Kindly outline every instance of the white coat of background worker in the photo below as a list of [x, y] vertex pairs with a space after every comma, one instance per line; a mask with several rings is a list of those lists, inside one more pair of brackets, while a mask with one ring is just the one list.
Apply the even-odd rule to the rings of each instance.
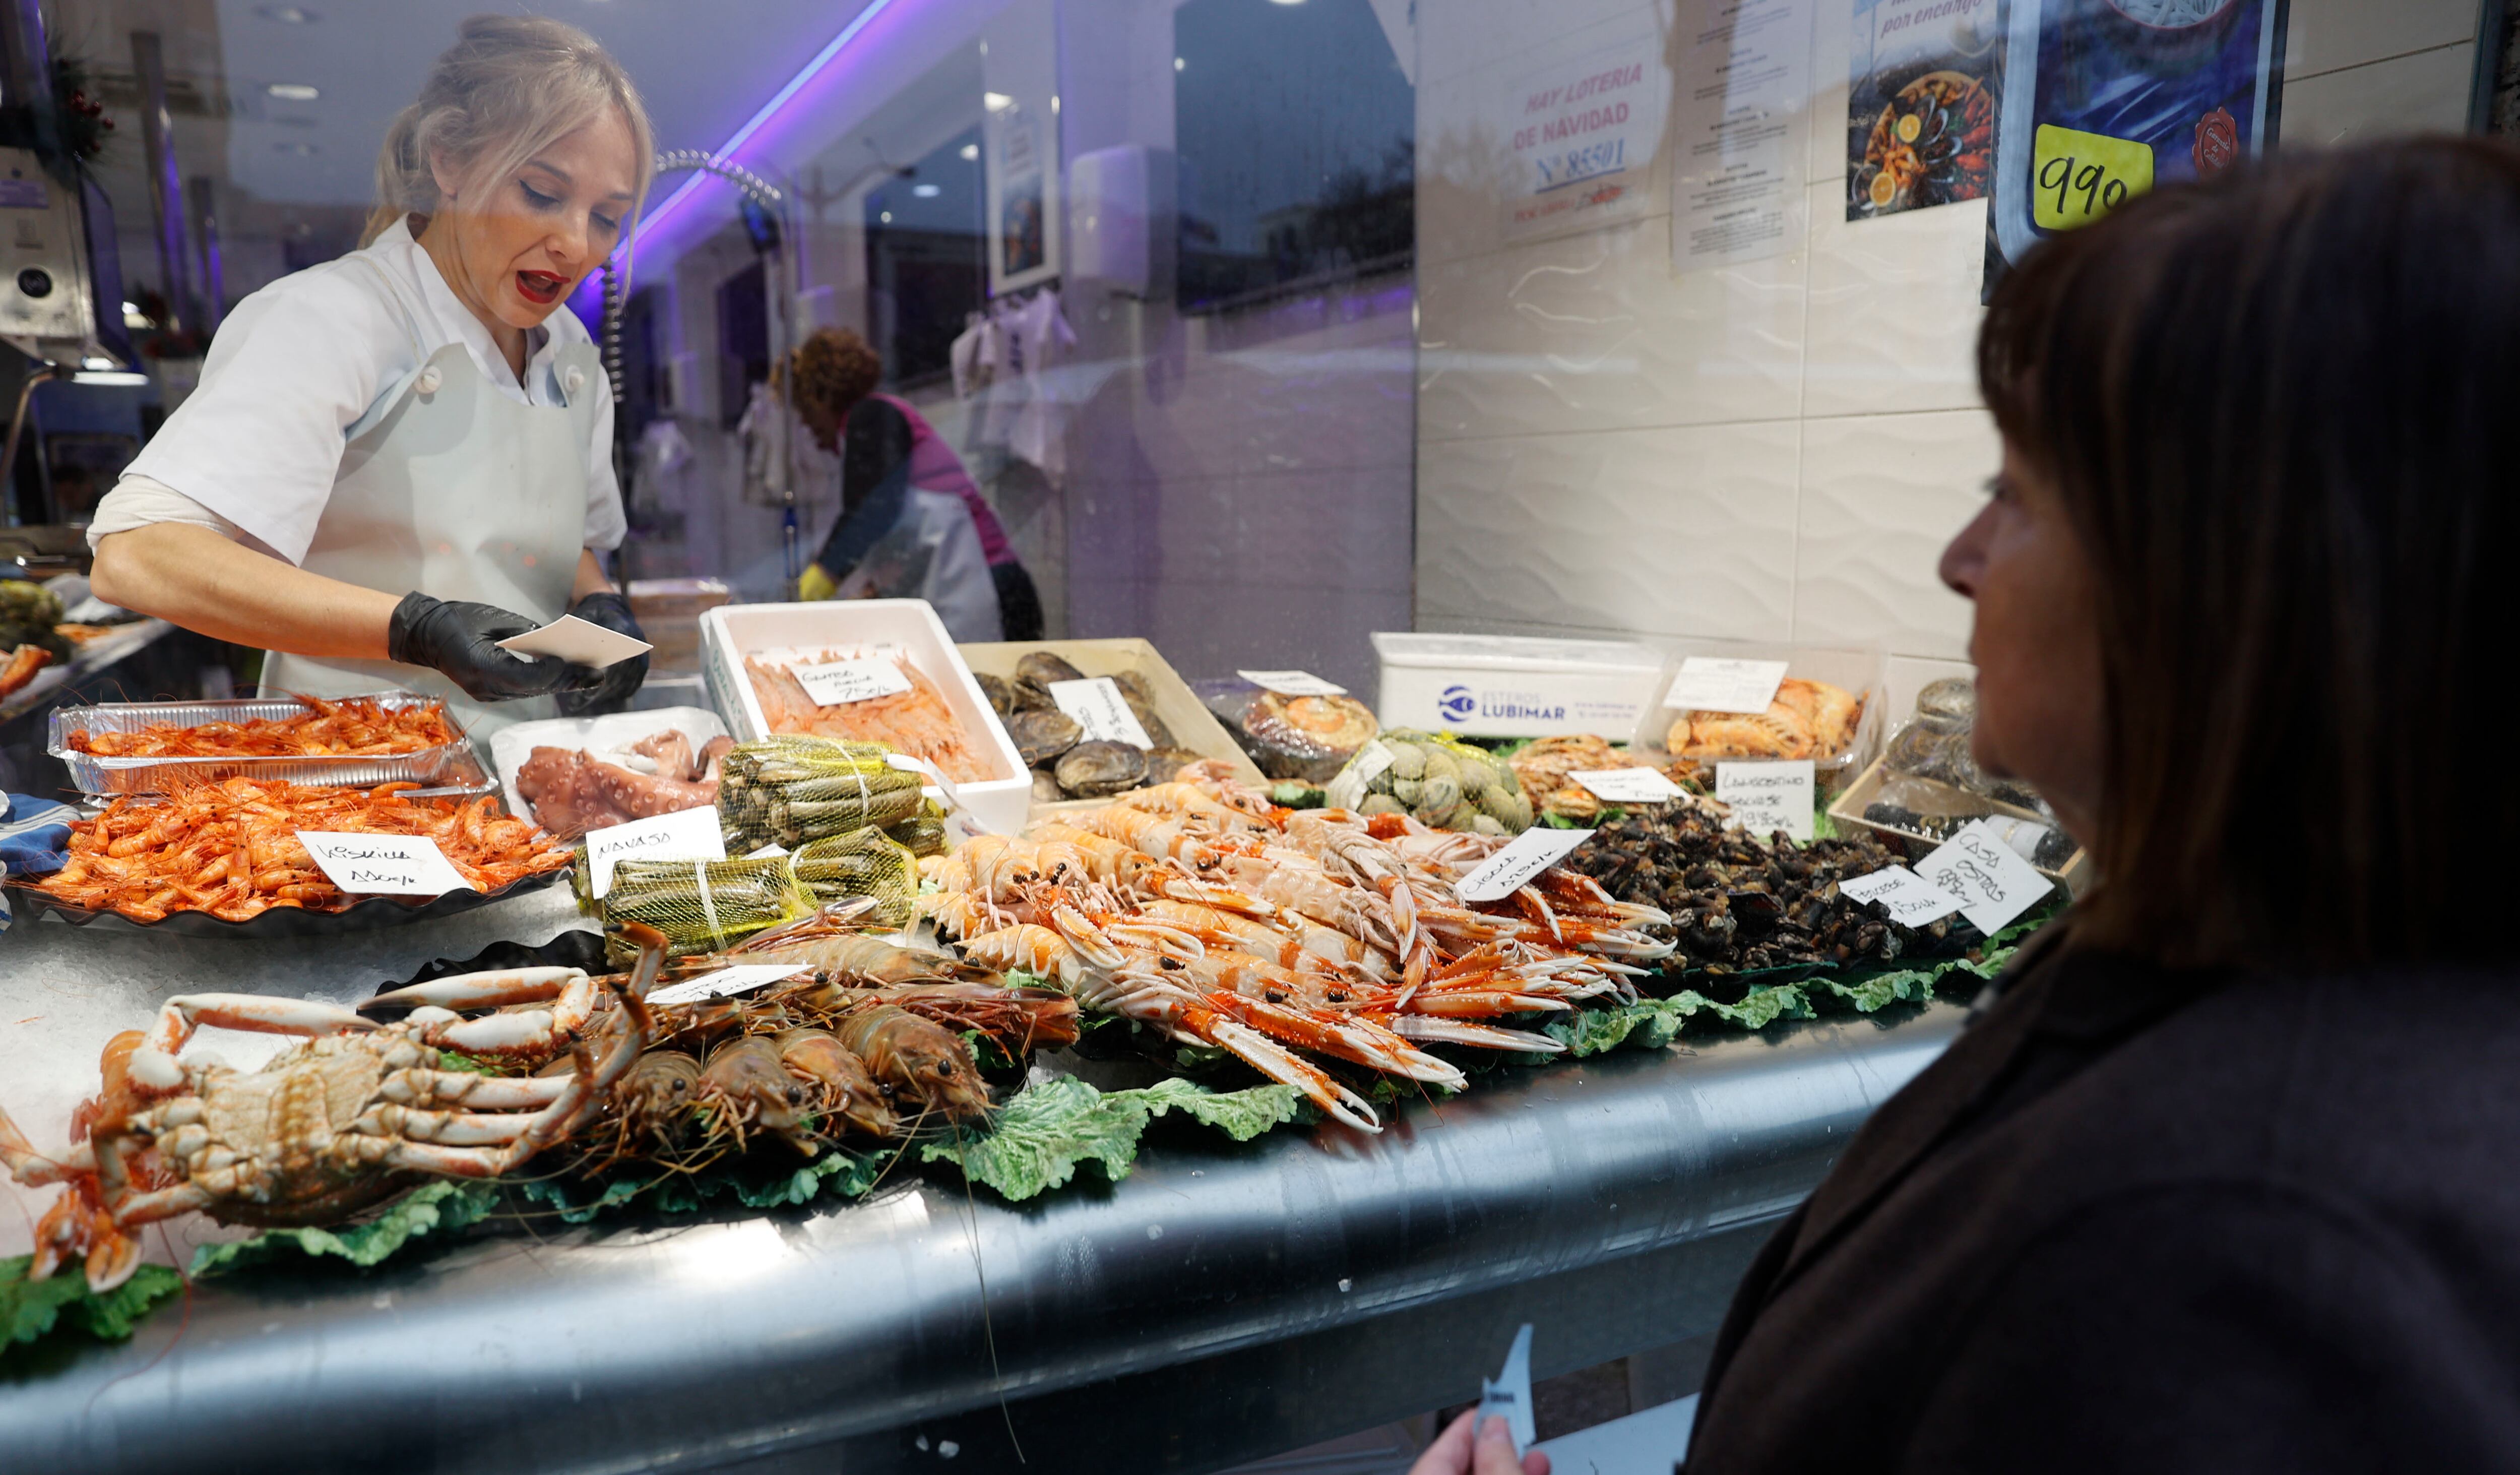
[[222, 640], [267, 648], [262, 689], [335, 697], [404, 686], [446, 697], [476, 736], [518, 719], [617, 707], [645, 680], [645, 656], [601, 669], [508, 653], [495, 644], [568, 613], [636, 637], [640, 630], [598, 557], [620, 544], [626, 530], [611, 458], [613, 404], [594, 343], [562, 301], [619, 242], [651, 183], [654, 148], [640, 96], [615, 61], [582, 31], [546, 18], [475, 17], [432, 68], [419, 98], [390, 124], [378, 166], [379, 203], [361, 251], [281, 279], [243, 300], [217, 333], [197, 392], [171, 415], [99, 507], [90, 532], [98, 596]]

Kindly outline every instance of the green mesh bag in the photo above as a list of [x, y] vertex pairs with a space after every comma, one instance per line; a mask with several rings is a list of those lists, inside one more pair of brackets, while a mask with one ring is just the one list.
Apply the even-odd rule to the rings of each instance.
[[810, 842], [788, 858], [793, 873], [821, 904], [860, 898], [875, 899], [880, 905], [873, 920], [893, 928], [907, 926], [912, 919], [919, 881], [915, 855], [881, 830], [870, 826], [847, 834]]
[[884, 833], [919, 858], [940, 854], [947, 851], [946, 810], [933, 800], [923, 805], [921, 812], [902, 822], [884, 827]]
[[886, 761], [892, 751], [882, 745], [791, 735], [735, 746], [723, 761], [718, 805], [730, 853], [748, 853], [773, 843], [792, 851], [809, 842], [872, 826], [891, 826], [915, 819], [924, 808], [921, 774], [894, 769]]
[[[670, 956], [719, 951], [758, 932], [808, 915], [818, 905], [814, 893], [798, 879], [786, 856], [754, 860], [695, 861], [626, 860], [615, 864], [610, 892], [599, 904], [608, 922], [641, 922], [659, 931], [671, 942]], [[608, 951], [616, 963], [627, 963], [637, 952], [614, 934], [608, 939]]]

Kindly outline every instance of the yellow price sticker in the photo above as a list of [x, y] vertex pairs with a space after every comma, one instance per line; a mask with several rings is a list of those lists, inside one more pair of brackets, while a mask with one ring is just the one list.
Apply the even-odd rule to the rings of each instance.
[[2091, 223], [2130, 198], [2147, 192], [2154, 183], [2154, 153], [2150, 145], [2044, 123], [2036, 128], [2033, 162], [2033, 220], [2038, 227], [2053, 231], [2069, 230]]

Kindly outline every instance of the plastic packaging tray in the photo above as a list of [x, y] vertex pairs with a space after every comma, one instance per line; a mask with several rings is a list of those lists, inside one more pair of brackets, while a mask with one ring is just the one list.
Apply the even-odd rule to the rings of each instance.
[[1823, 804], [1844, 790], [1879, 753], [1886, 728], [1887, 655], [1883, 650], [1705, 640], [1667, 641], [1673, 657], [1650, 689], [1650, 697], [1630, 735], [1630, 748], [1640, 761], [1659, 767], [1674, 760], [1667, 743], [1670, 727], [1685, 714], [1664, 704], [1683, 663], [1690, 657], [1786, 661], [1788, 676], [1830, 683], [1855, 695], [1863, 705], [1852, 741], [1835, 755], [1815, 756], [1815, 782]]
[[[392, 782], [415, 782], [434, 788], [461, 781], [452, 776], [457, 764], [470, 761], [476, 775], [482, 773], [467, 740], [392, 757], [314, 756], [276, 758], [108, 758], [77, 752], [68, 746], [73, 731], [129, 732], [163, 723], [183, 726], [291, 717], [305, 710], [300, 702], [285, 698], [80, 706], [58, 709], [49, 717], [48, 752], [66, 764], [80, 792], [97, 797], [163, 792], [169, 785], [210, 782], [240, 774], [259, 779], [327, 786], [367, 787]], [[437, 699], [405, 690], [366, 694], [388, 710], [407, 710], [433, 704]]]
[[491, 757], [510, 813], [532, 820], [532, 810], [516, 789], [516, 774], [536, 748], [549, 746], [576, 750], [617, 749], [663, 731], [681, 731], [697, 752], [713, 738], [729, 735], [724, 722], [713, 713], [699, 708], [681, 707], [579, 718], [555, 718], [516, 723], [491, 736]]

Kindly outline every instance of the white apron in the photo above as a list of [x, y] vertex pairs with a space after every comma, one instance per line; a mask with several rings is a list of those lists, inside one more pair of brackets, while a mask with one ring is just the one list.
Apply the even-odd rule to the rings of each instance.
[[[482, 376], [466, 346], [457, 342], [429, 354], [416, 327], [418, 315], [380, 270], [402, 309], [422, 365], [388, 388], [349, 430], [339, 471], [301, 568], [332, 578], [399, 596], [416, 590], [441, 600], [490, 603], [543, 624], [566, 612], [585, 535], [588, 450], [594, 435], [600, 363], [592, 345], [562, 344], [553, 354], [566, 407], [518, 403]], [[272, 651], [266, 655], [261, 690], [337, 697], [401, 687], [440, 696], [477, 743], [513, 722], [557, 715], [551, 697], [478, 704], [434, 669], [383, 661], [321, 660]]]

